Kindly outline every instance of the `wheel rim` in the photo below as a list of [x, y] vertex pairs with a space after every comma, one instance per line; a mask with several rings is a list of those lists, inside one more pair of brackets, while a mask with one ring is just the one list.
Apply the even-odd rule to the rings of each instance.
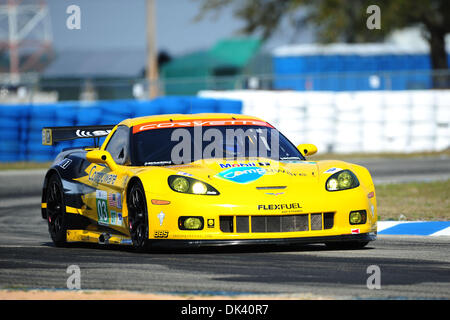
[[129, 212], [129, 223], [130, 233], [133, 243], [134, 244], [139, 247], [143, 246], [148, 237], [148, 230], [146, 218], [146, 208], [144, 195], [141, 189], [137, 187], [133, 187], [130, 193]]
[[47, 216], [50, 230], [51, 234], [55, 235], [63, 230], [63, 220], [62, 222], [64, 212], [63, 199], [61, 191], [59, 186], [57, 182], [53, 181], [50, 186], [48, 193], [47, 202]]

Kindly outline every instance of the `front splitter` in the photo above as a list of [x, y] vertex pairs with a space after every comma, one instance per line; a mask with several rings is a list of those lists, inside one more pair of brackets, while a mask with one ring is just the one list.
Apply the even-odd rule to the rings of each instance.
[[151, 245], [153, 247], [169, 248], [190, 247], [227, 246], [232, 246], [239, 245], [246, 246], [269, 245], [284, 245], [307, 244], [341, 242], [367, 242], [376, 240], [377, 236], [375, 232], [360, 234], [350, 234], [334, 236], [312, 237], [285, 238], [263, 239], [244, 239], [222, 240], [185, 240], [163, 239], [152, 240]]

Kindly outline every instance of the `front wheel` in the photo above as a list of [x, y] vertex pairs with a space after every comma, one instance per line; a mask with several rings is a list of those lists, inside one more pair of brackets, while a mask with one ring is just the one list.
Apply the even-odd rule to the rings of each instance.
[[135, 182], [132, 186], [129, 193], [128, 198], [127, 204], [128, 210], [128, 219], [129, 229], [133, 246], [137, 251], [142, 252], [147, 251], [150, 245], [147, 206], [144, 189], [140, 182]]

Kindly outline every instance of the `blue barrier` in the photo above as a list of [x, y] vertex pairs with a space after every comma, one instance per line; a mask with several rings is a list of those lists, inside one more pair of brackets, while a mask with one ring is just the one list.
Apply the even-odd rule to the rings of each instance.
[[215, 99], [209, 99], [208, 98], [199, 100], [198, 99], [194, 100], [189, 99], [190, 111], [190, 113], [212, 113], [217, 112], [217, 104]]
[[26, 141], [28, 126], [28, 115], [30, 107], [25, 105], [16, 106], [10, 105], [0, 107], [0, 162], [8, 162], [21, 161], [25, 160], [24, 152], [24, 148], [22, 145], [22, 141]]
[[240, 114], [242, 110], [242, 103], [241, 101], [233, 100], [217, 100], [217, 112], [220, 113], [229, 113]]
[[95, 104], [93, 105], [81, 105], [78, 112], [76, 116], [76, 125], [80, 126], [85, 125], [96, 125], [100, 124], [102, 117], [102, 111], [99, 105]]
[[161, 109], [160, 105], [156, 103], [153, 101], [141, 101], [143, 102], [139, 102], [134, 105], [135, 117], [141, 117], [160, 114], [162, 110]]
[[[349, 54], [342, 55], [336, 54], [307, 54], [295, 56], [275, 56], [272, 63], [275, 75], [274, 80], [274, 88], [281, 90], [288, 89], [302, 91], [306, 90], [333, 91], [355, 91], [380, 89], [368, 86], [367, 81], [357, 74], [382, 74], [386, 72], [398, 72], [391, 75], [390, 84], [386, 89], [393, 90], [422, 89], [429, 89], [432, 83], [431, 71], [431, 60], [429, 55], [420, 53], [414, 54], [393, 54], [388, 52], [384, 54], [367, 55]], [[447, 58], [450, 64], [450, 54]], [[299, 76], [297, 78], [291, 76]]]
[[237, 100], [209, 99], [185, 96], [187, 97], [162, 97], [147, 101], [128, 100], [110, 101], [102, 101], [90, 103], [78, 102], [64, 102], [52, 104], [18, 105], [0, 105], [0, 162], [32, 161], [39, 162], [52, 161], [57, 154], [65, 148], [86, 146], [93, 143], [91, 139], [84, 139], [62, 142], [53, 147], [42, 145], [42, 128], [57, 126], [80, 126], [85, 125], [116, 124], [125, 119], [130, 118], [162, 114], [217, 113], [215, 112], [240, 114], [242, 110], [242, 102]]
[[158, 98], [152, 101], [160, 114], [183, 114], [188, 113], [190, 112], [190, 108], [189, 103], [185, 97], [176, 98], [174, 97], [170, 97], [166, 98]]

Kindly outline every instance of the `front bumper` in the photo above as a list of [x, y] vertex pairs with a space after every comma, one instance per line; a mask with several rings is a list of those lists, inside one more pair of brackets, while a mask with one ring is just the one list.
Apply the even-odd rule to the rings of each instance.
[[[296, 190], [275, 196], [264, 192], [258, 193], [235, 193], [227, 195], [213, 196], [199, 196], [187, 194], [165, 195], [147, 192], [147, 199], [170, 199], [170, 204], [164, 205], [155, 205], [148, 201], [149, 237], [156, 245], [160, 242], [168, 244], [170, 241], [191, 246], [212, 245], [216, 246], [238, 244], [260, 244], [273, 243], [277, 244], [296, 243], [322, 243], [326, 241], [346, 241], [348, 237], [357, 241], [363, 234], [376, 234], [377, 228], [376, 223], [377, 219], [375, 198], [367, 198], [367, 190], [361, 187], [341, 192], [334, 193], [317, 190], [315, 188]], [[203, 217], [204, 227], [200, 230], [182, 230], [179, 226], [179, 216], [188, 217]], [[367, 220], [365, 224], [352, 225], [349, 221], [349, 213], [356, 210], [365, 210], [367, 214]], [[370, 237], [359, 241], [371, 241]]]
[[193, 247], [195, 248], [213, 246], [213, 247], [230, 246], [242, 246], [273, 245], [285, 245], [308, 244], [322, 243], [339, 242], [367, 242], [376, 240], [377, 236], [376, 232], [369, 232], [371, 233], [342, 235], [334, 236], [322, 236], [308, 237], [286, 238], [242, 239], [222, 240], [185, 240], [163, 239], [158, 239], [152, 240], [152, 247], [170, 248]]

